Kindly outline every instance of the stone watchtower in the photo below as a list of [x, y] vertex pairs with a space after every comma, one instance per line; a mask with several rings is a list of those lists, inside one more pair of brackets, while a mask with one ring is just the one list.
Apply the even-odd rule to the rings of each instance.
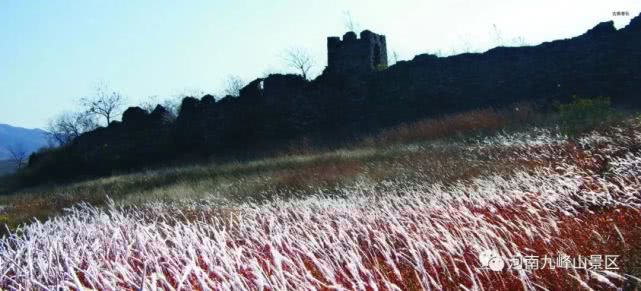
[[328, 37], [327, 43], [328, 49], [328, 65], [325, 72], [332, 74], [347, 75], [359, 75], [374, 72], [386, 68], [388, 64], [387, 58], [386, 41], [385, 36], [376, 34], [368, 30], [363, 30], [358, 38], [355, 32], [348, 32], [344, 35], [342, 40], [338, 37]]

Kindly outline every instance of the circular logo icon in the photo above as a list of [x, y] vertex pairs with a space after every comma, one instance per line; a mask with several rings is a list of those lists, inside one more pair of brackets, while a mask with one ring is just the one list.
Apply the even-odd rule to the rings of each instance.
[[505, 262], [504, 261], [499, 255], [496, 251], [490, 250], [486, 250], [479, 253], [479, 259], [482, 268], [489, 268], [490, 270], [498, 272], [503, 270], [505, 266]]

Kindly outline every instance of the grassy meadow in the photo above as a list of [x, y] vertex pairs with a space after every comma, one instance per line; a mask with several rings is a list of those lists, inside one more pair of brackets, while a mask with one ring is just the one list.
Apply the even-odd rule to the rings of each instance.
[[[61, 185], [47, 185], [19, 190], [0, 196], [0, 221], [11, 229], [0, 245], [0, 289], [21, 286], [36, 289], [63, 288], [103, 290], [121, 289], [134, 290], [222, 290], [253, 289], [286, 290], [303, 286], [311, 290], [370, 290], [467, 289], [471, 290], [598, 289], [634, 288], [641, 280], [641, 227], [636, 223], [641, 217], [641, 120], [631, 113], [599, 112], [585, 115], [596, 106], [606, 106], [601, 99], [587, 105], [581, 99], [555, 113], [541, 114], [524, 105], [502, 110], [477, 110], [393, 127], [336, 149], [296, 148], [276, 156], [254, 161], [219, 163], [204, 161], [196, 165], [153, 169]], [[505, 258], [523, 255], [559, 255], [582, 256], [609, 254], [621, 256], [617, 270], [504, 270], [500, 273], [478, 268], [478, 253], [490, 249]], [[607, 114], [596, 119], [594, 114]]]
[[12, 191], [0, 196], [0, 204], [5, 206], [1, 217], [12, 228], [36, 218], [42, 220], [61, 213], [65, 209], [83, 201], [95, 205], [103, 205], [111, 199], [120, 203], [134, 205], [154, 201], [190, 201], [204, 199], [217, 199], [222, 203], [238, 203], [268, 199], [275, 195], [281, 198], [296, 195], [302, 195], [311, 190], [334, 190], [364, 181], [376, 183], [395, 177], [428, 177], [432, 181], [452, 181], [471, 178], [485, 174], [508, 171], [518, 165], [493, 161], [490, 165], [479, 157], [470, 160], [465, 150], [466, 144], [477, 142], [477, 137], [496, 133], [503, 130], [515, 130], [540, 119], [528, 106], [521, 106], [520, 112], [508, 110], [479, 110], [406, 124], [384, 130], [377, 134], [359, 139], [352, 144], [331, 150], [306, 147], [294, 145], [281, 154], [260, 160], [220, 163], [203, 161], [191, 166], [166, 167], [59, 185], [45, 185]]

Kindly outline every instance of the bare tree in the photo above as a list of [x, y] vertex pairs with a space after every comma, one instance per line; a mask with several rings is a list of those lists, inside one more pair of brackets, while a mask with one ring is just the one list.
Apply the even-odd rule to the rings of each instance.
[[48, 125], [49, 137], [52, 142], [58, 146], [60, 146], [68, 144], [83, 133], [93, 130], [98, 126], [96, 121], [93, 115], [87, 112], [65, 112], [51, 120]]
[[145, 101], [141, 102], [138, 106], [149, 113], [153, 111], [159, 103], [159, 99], [158, 96], [152, 95], [154, 96], [149, 96]]
[[343, 12], [343, 19], [344, 25], [348, 32], [349, 31], [356, 32], [359, 28], [359, 24], [354, 21], [352, 16], [351, 11], [348, 10]]
[[121, 113], [121, 111], [124, 106], [125, 98], [120, 93], [106, 89], [104, 86], [98, 86], [95, 96], [81, 98], [80, 103], [87, 112], [96, 116], [103, 118], [107, 125], [117, 116]]
[[520, 36], [509, 39], [503, 36], [503, 34], [496, 24], [493, 25], [492, 34], [496, 46], [516, 46], [516, 47], [529, 45], [529, 44], [526, 39], [522, 36]]
[[146, 101], [141, 102], [138, 106], [149, 113], [153, 113], [157, 106], [162, 106], [169, 114], [164, 116], [165, 121], [169, 122], [173, 122], [177, 118], [181, 102], [184, 97], [190, 95], [177, 95], [173, 97], [161, 100], [157, 96], [149, 96]]
[[520, 47], [521, 46], [528, 46], [529, 44], [526, 39], [523, 36], [519, 36], [514, 38], [511, 40], [511, 45], [514, 46]]
[[493, 24], [492, 34], [496, 46], [505, 46], [503, 38], [502, 33], [496, 24]]
[[26, 165], [26, 164], [28, 157], [28, 153], [27, 151], [22, 144], [13, 144], [11, 145], [6, 147], [7, 152], [10, 154], [10, 161], [11, 161], [15, 164], [17, 168], [21, 168]]
[[171, 113], [173, 117], [177, 117], [180, 109], [180, 106], [182, 102], [183, 96], [175, 96], [164, 100], [161, 104], [167, 111]]
[[162, 100], [159, 99], [158, 96], [150, 96], [144, 101], [139, 104], [139, 107], [143, 109], [149, 113], [153, 112], [158, 105], [160, 105], [171, 114], [175, 117], [178, 113], [180, 104], [184, 96], [191, 96], [183, 94], [184, 95], [178, 95]]
[[182, 97], [183, 98], [187, 96], [198, 98], [203, 96], [207, 94], [204, 90], [196, 88], [186, 88], [182, 90], [182, 92], [177, 95], [181, 97], [180, 101], [182, 101]]
[[398, 62], [400, 58], [400, 57], [397, 51], [394, 50], [392, 53], [392, 58], [393, 64], [399, 63]]
[[288, 50], [285, 55], [285, 59], [287, 66], [293, 69], [297, 70], [304, 79], [308, 79], [309, 72], [314, 65], [314, 61], [312, 57], [306, 50], [299, 48], [294, 48]]
[[245, 86], [245, 82], [238, 76], [234, 75], [229, 75], [225, 81], [225, 86], [224, 91], [225, 95], [238, 96], [240, 95], [240, 90]]

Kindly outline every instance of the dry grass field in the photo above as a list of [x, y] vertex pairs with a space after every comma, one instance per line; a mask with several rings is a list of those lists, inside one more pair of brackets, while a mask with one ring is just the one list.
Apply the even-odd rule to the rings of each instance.
[[[641, 180], [641, 120], [633, 118], [568, 137], [558, 128], [527, 127], [502, 133], [501, 120], [509, 120], [493, 111], [480, 111], [457, 118], [451, 117], [392, 128], [351, 147], [329, 151], [313, 150], [249, 162], [221, 164], [205, 163], [195, 166], [159, 169], [68, 184], [27, 189], [0, 198], [0, 216], [13, 230], [0, 243], [0, 284], [1, 288], [126, 290], [289, 290], [294, 289], [317, 290], [527, 290], [542, 289], [557, 290], [633, 288], [640, 285], [641, 268]], [[574, 259], [572, 268], [508, 264], [513, 259], [535, 258]], [[489, 250], [506, 265], [498, 271], [483, 266], [479, 254]], [[463, 135], [453, 138], [439, 131], [444, 126]], [[596, 258], [616, 258], [616, 267], [601, 260], [598, 266]]]

